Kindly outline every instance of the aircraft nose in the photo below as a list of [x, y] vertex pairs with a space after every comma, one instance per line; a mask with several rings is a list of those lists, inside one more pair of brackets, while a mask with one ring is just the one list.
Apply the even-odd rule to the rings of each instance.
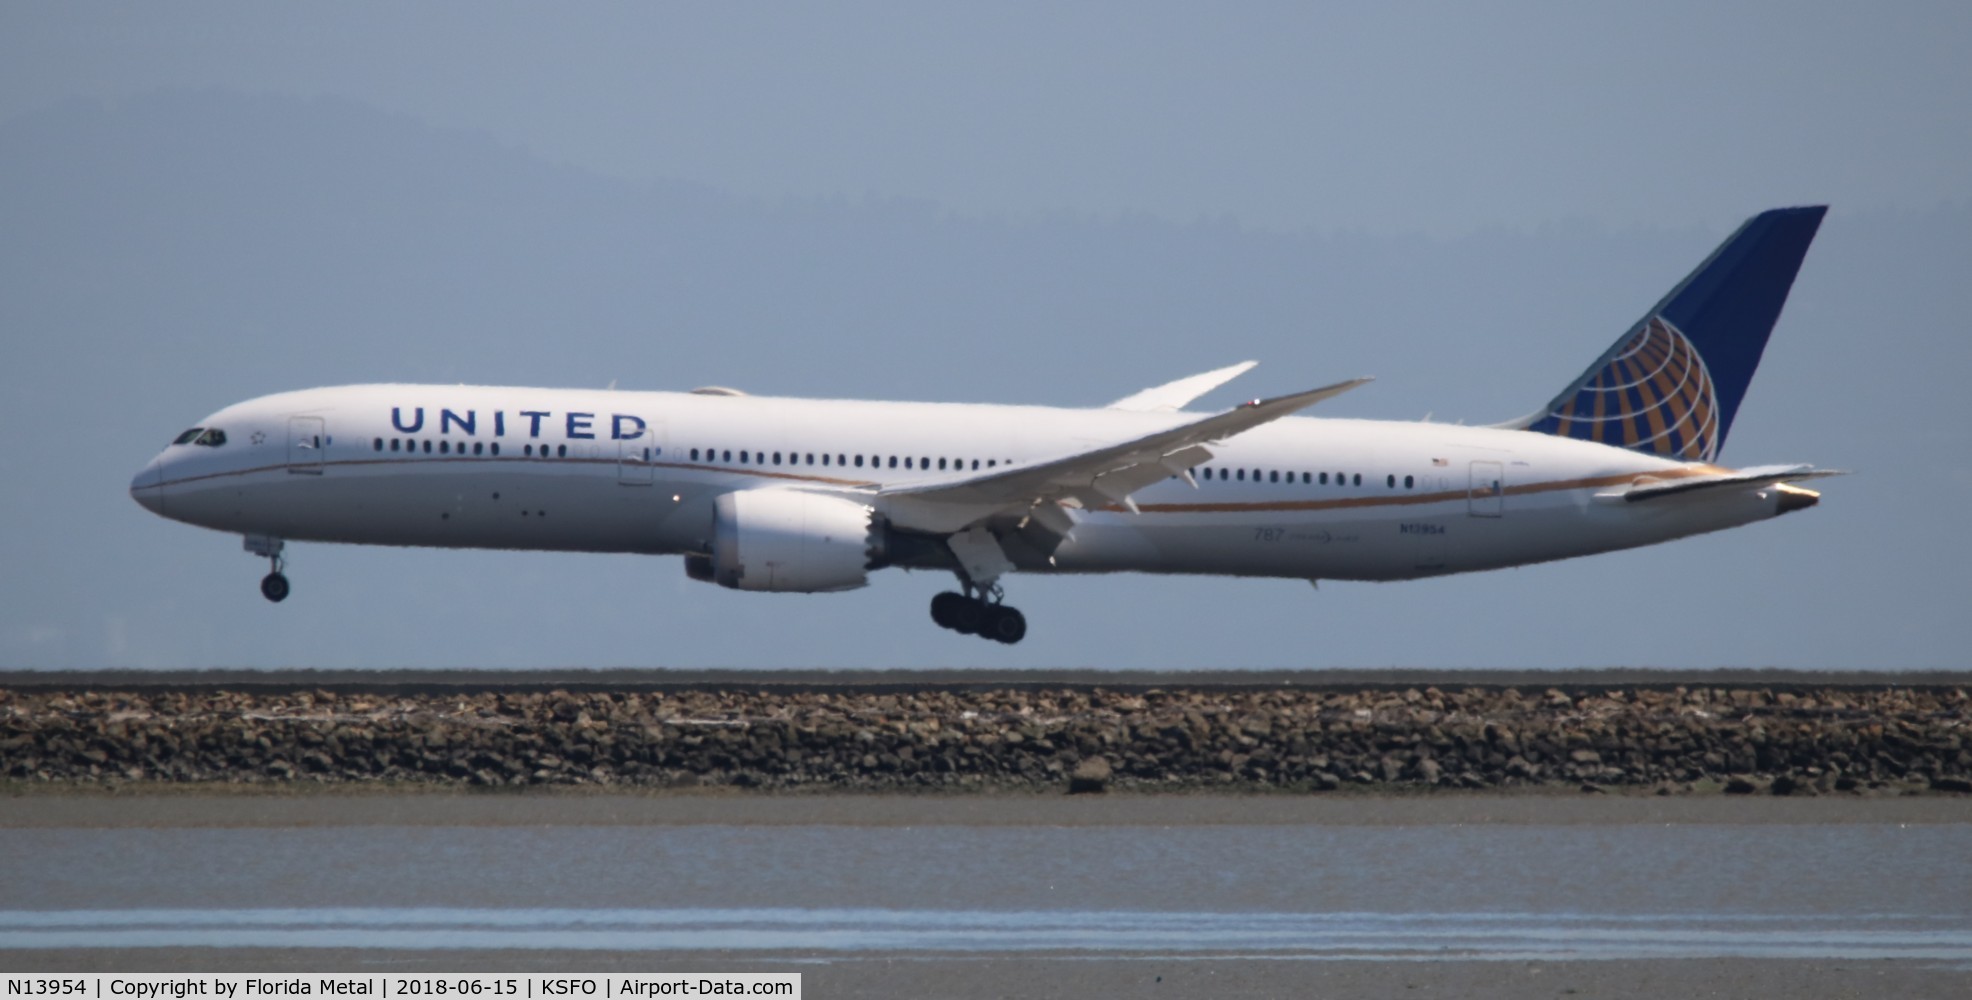
[[161, 459], [154, 458], [132, 480], [130, 490], [133, 499], [142, 506], [154, 513], [164, 515], [164, 493]]

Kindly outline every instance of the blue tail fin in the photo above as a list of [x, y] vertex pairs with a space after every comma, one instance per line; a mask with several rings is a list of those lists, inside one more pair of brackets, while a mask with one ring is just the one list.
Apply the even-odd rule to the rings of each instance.
[[1769, 210], [1750, 219], [1544, 410], [1521, 425], [1527, 430], [1586, 440], [1692, 461], [1711, 461], [1718, 455], [1808, 248], [1825, 213], [1826, 205]]

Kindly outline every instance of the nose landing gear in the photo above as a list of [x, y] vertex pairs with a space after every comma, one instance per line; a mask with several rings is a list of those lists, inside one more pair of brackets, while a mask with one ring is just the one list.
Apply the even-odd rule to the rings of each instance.
[[284, 543], [282, 539], [258, 535], [246, 535], [244, 541], [244, 547], [249, 553], [269, 559], [271, 572], [262, 579], [260, 586], [261, 593], [268, 601], [277, 603], [283, 601], [290, 594], [290, 584], [284, 574], [285, 562], [283, 557]]
[[281, 571], [282, 561], [277, 558], [274, 562], [274, 570], [262, 578], [260, 586], [261, 592], [268, 601], [277, 603], [283, 601], [288, 595], [290, 591], [290, 585], [286, 577]]
[[1023, 614], [1015, 608], [1001, 603], [1002, 594], [999, 587], [981, 588], [962, 582], [965, 593], [943, 592], [933, 597], [930, 608], [932, 620], [940, 626], [963, 634], [975, 635], [1010, 645], [1018, 642], [1025, 636], [1027, 627]]

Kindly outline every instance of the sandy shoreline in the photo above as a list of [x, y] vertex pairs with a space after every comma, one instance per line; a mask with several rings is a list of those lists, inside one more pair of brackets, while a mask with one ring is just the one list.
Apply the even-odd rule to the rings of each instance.
[[1972, 797], [1865, 797], [1587, 796], [1576, 793], [1435, 793], [1426, 795], [1122, 794], [1071, 797], [1057, 794], [803, 794], [550, 792], [486, 793], [415, 791], [377, 793], [324, 789], [302, 794], [249, 791], [228, 795], [187, 789], [163, 794], [121, 793], [66, 789], [0, 797], [0, 829], [409, 826], [674, 825], [802, 826], [1176, 826], [1317, 824], [1354, 826], [1696, 824], [1972, 824]]
[[[1033, 794], [916, 795], [543, 792], [418, 792], [381, 794], [326, 790], [307, 794], [213, 794], [41, 793], [0, 798], [0, 832], [24, 838], [109, 835], [119, 844], [152, 835], [181, 845], [187, 836], [321, 837], [332, 834], [373, 844], [396, 828], [453, 828], [459, 841], [493, 835], [535, 838], [551, 828], [640, 827], [669, 838], [774, 836], [781, 827], [865, 829], [847, 838], [894, 838], [914, 827], [953, 828], [929, 837], [966, 836], [966, 827], [1024, 827], [1068, 838], [1163, 836], [1173, 827], [1249, 826], [1364, 827], [1360, 837], [1414, 837], [1418, 828], [1440, 828], [1456, 843], [1469, 843], [1474, 825], [1590, 827], [1578, 836], [1617, 837], [1622, 829], [1734, 827], [1733, 842], [1778, 844], [1831, 826], [1972, 827], [1972, 797], [1680, 797], [1470, 793], [1326, 796], [1191, 794], [1074, 796]], [[1972, 996], [1972, 963], [1923, 959], [1752, 958], [1596, 959], [1430, 957], [1380, 950], [1374, 937], [1346, 956], [1285, 953], [978, 952], [853, 950], [622, 951], [577, 948], [283, 947], [45, 947], [0, 949], [0, 971], [500, 972], [762, 971], [803, 973], [806, 995], [817, 997], [1330, 997], [1387, 996], [1499, 998], [1554, 997], [1786, 996], [1798, 1000], [1892, 996], [1924, 998]], [[290, 886], [253, 905], [293, 905]], [[299, 874], [279, 867], [262, 873], [276, 882]], [[685, 829], [710, 825], [742, 828], [728, 832]]]

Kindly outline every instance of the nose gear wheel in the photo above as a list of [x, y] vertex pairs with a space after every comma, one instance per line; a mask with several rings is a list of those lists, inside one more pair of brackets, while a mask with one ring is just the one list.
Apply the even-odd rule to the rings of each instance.
[[271, 602], [278, 603], [288, 598], [291, 587], [285, 575], [284, 540], [263, 535], [246, 535], [244, 541], [244, 547], [249, 553], [268, 558], [270, 563], [270, 571], [260, 582], [261, 595]]

